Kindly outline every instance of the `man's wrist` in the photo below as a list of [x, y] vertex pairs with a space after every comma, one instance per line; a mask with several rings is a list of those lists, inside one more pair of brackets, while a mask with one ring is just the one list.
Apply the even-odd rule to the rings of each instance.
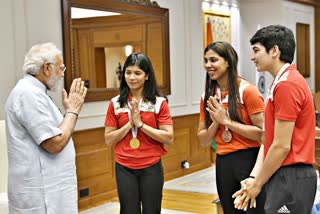
[[141, 125], [136, 128], [140, 129], [143, 128], [144, 124], [145, 123], [141, 123]]
[[78, 114], [78, 113], [72, 111], [68, 111], [64, 114], [66, 115], [67, 114], [72, 114], [76, 116], [77, 119], [79, 115]]

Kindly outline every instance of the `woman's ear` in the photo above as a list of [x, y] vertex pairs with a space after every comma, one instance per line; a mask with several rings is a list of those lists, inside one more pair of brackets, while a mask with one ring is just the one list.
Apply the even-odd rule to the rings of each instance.
[[226, 59], [227, 68], [229, 68], [229, 64], [227, 60]]

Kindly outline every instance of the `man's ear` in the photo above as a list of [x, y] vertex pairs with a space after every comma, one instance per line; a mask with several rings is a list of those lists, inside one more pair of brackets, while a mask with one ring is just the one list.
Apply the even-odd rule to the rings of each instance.
[[274, 45], [270, 50], [272, 54], [273, 57], [279, 56], [280, 59], [281, 52], [278, 46], [276, 45]]
[[50, 76], [51, 69], [52, 69], [49, 63], [45, 63], [43, 66], [43, 72], [46, 76]]

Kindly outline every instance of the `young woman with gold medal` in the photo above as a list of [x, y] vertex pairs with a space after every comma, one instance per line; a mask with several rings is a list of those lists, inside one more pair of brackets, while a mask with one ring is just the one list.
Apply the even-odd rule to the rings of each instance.
[[[240, 181], [250, 176], [254, 177], [255, 172], [258, 170], [255, 166], [256, 161], [262, 161], [262, 147], [260, 143], [262, 138], [263, 115], [264, 107], [263, 97], [255, 86], [243, 78], [238, 77], [237, 70], [238, 57], [236, 52], [231, 45], [225, 42], [214, 42], [206, 47], [204, 54], [204, 66], [206, 70], [206, 79], [205, 92], [201, 98], [200, 109], [200, 119], [198, 133], [198, 138], [202, 146], [209, 146], [214, 139], [217, 145], [216, 170], [216, 177], [218, 194], [225, 214], [246, 213], [245, 211], [235, 209], [232, 196], [240, 187]], [[257, 198], [257, 208], [248, 210], [247, 213], [251, 213], [264, 214], [264, 194]]]
[[121, 75], [120, 94], [110, 101], [105, 120], [105, 142], [109, 145], [114, 145], [115, 161], [116, 161], [115, 168], [117, 187], [121, 214], [144, 213], [152, 213], [156, 214], [161, 212], [162, 193], [164, 180], [161, 158], [166, 152], [164, 144], [173, 144], [173, 129], [172, 120], [166, 98], [161, 95], [156, 82], [155, 75], [152, 65], [148, 57], [140, 53], [132, 53], [125, 61]]

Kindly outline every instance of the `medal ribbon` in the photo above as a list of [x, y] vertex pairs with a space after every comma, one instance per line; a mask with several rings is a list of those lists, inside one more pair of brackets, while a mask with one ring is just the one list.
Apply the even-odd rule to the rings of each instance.
[[[217, 94], [219, 99], [221, 103], [227, 103], [228, 105], [228, 95], [226, 96], [222, 99], [221, 98], [221, 92], [220, 87], [217, 87]], [[227, 116], [229, 117], [228, 109], [227, 107], [226, 112]], [[226, 126], [225, 125], [225, 130], [229, 131], [228, 130], [228, 127]], [[223, 105], [222, 106], [223, 108]]]
[[[228, 108], [226, 110], [227, 117], [229, 117]], [[225, 130], [228, 131], [229, 131], [229, 128], [226, 126], [225, 125]]]
[[219, 99], [221, 103], [228, 103], [228, 95], [226, 96], [222, 99], [221, 98], [221, 91], [219, 87], [217, 87], [216, 91], [217, 89], [217, 94]]
[[[230, 142], [230, 141], [232, 138], [231, 132], [230, 132], [228, 127], [226, 126], [225, 125], [225, 129], [222, 135], [222, 139], [224, 142]], [[222, 99], [221, 98], [221, 91], [219, 87], [217, 87], [217, 92], [218, 98], [219, 98], [222, 105], [224, 104], [222, 103], [227, 103], [228, 105], [228, 95], [226, 96]], [[225, 140], [223, 135], [226, 134], [230, 137], [231, 135], [231, 139], [227, 138], [229, 139], [226, 141]], [[229, 118], [229, 116], [228, 107], [227, 106], [226, 113]], [[223, 105], [222, 107], [224, 108]]]
[[273, 100], [273, 93], [276, 86], [280, 81], [280, 78], [285, 71], [290, 65], [289, 63], [286, 63], [280, 70], [277, 74], [273, 81], [273, 82], [270, 88], [269, 89], [267, 97], [268, 99]]
[[[131, 129], [132, 134], [133, 138], [137, 138], [137, 136], [138, 128], [135, 126], [134, 125]], [[127, 103], [129, 108], [128, 115], [130, 121], [131, 118], [131, 111], [132, 107], [128, 99]], [[140, 108], [142, 104], [142, 100], [144, 99], [141, 98], [138, 105], [138, 111], [140, 111]]]

